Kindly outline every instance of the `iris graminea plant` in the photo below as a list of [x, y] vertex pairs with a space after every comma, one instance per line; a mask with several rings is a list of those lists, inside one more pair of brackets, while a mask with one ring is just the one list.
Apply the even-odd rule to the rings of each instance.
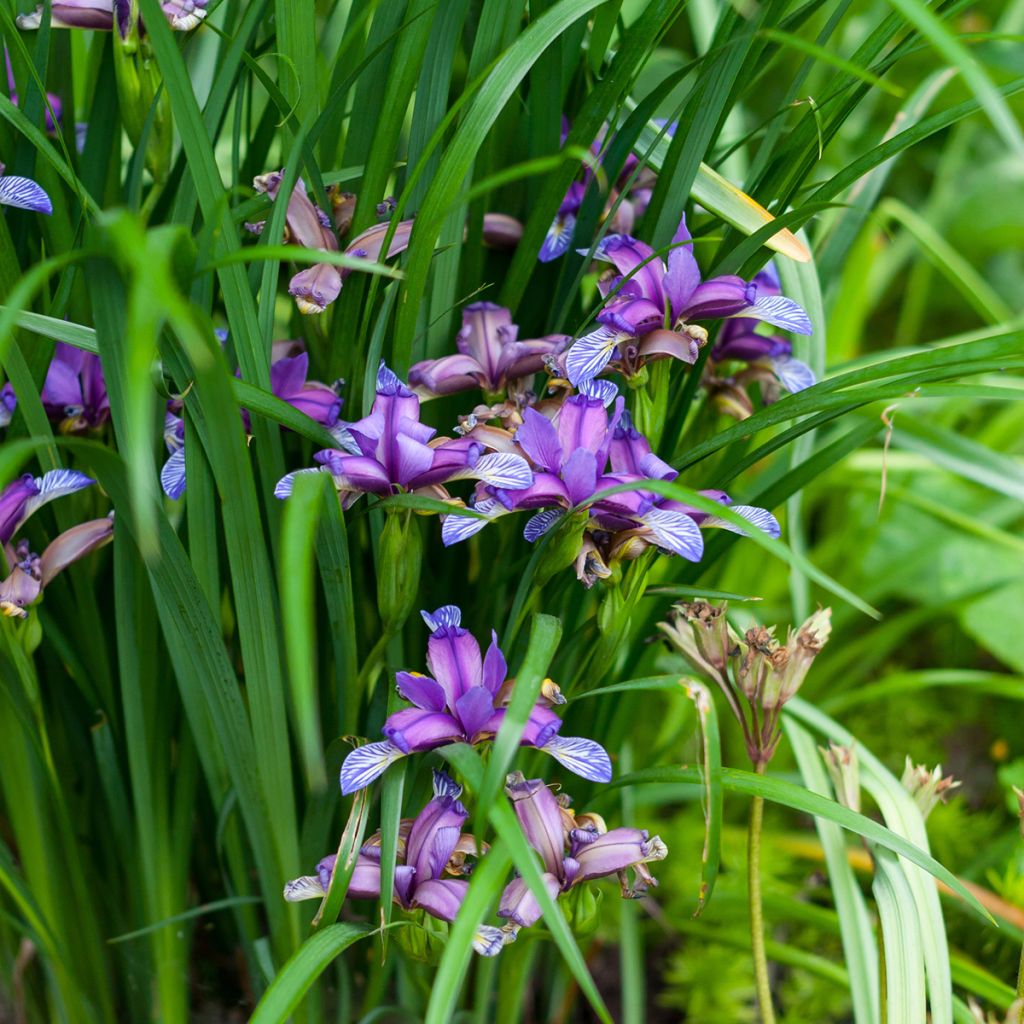
[[[1014, 11], [966, 15], [963, 4], [604, 2], [245, 0], [9, 0], [2, 21], [7, 89], [0, 96], [0, 750], [0, 1017], [18, 1020], [553, 1020], [763, 1019], [943, 1022], [1012, 1005], [1010, 931], [991, 932], [982, 907], [1009, 916], [1018, 879], [993, 772], [960, 773], [995, 854], [937, 837], [971, 887], [931, 856], [923, 819], [949, 783], [909, 770], [910, 796], [888, 769], [953, 727], [920, 691], [962, 685], [1012, 701], [1017, 651], [997, 624], [1019, 594], [1009, 559], [1020, 556], [1017, 386], [1019, 266], [955, 234], [949, 196], [980, 166], [1005, 185], [998, 147], [1024, 152], [1012, 107]], [[866, 717], [879, 698], [900, 701], [909, 726], [893, 736]], [[732, 821], [750, 798], [747, 873], [734, 870]], [[768, 621], [805, 622], [782, 639], [745, 611], [756, 597]], [[1019, 751], [1005, 738], [999, 763], [1011, 788]], [[920, 167], [939, 183], [925, 203]], [[942, 590], [978, 572], [974, 590]], [[738, 975], [714, 970], [727, 949]]]

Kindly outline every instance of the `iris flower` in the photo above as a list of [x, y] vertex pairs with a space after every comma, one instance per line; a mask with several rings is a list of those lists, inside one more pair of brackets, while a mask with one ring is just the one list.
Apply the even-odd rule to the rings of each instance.
[[6, 175], [4, 165], [0, 162], [0, 204], [48, 215], [52, 215], [52, 202], [46, 191], [34, 181], [26, 177], [15, 175]]
[[99, 356], [58, 341], [40, 396], [50, 420], [58, 423], [61, 434], [69, 434], [100, 428], [110, 417], [110, 404]]
[[666, 262], [661, 260], [650, 246], [627, 235], [611, 235], [604, 238], [595, 253], [596, 259], [613, 264], [618, 273], [600, 282], [601, 293], [610, 299], [597, 316], [600, 327], [577, 341], [565, 355], [567, 378], [575, 385], [598, 376], [613, 361], [626, 376], [634, 375], [646, 360], [673, 357], [692, 364], [707, 336], [703, 328], [692, 326], [694, 321], [720, 319], [739, 315], [801, 334], [810, 334], [813, 328], [804, 310], [796, 302], [778, 294], [761, 295], [758, 285], [729, 274], [704, 281], [692, 250], [692, 239], [682, 218]]
[[[309, 199], [304, 183], [299, 179], [289, 198], [285, 222], [285, 241], [309, 249], [336, 252], [339, 248], [334, 222]], [[289, 292], [295, 299], [299, 312], [309, 315], [323, 312], [339, 295], [345, 278], [351, 273], [351, 269], [321, 263], [307, 267], [293, 276], [289, 285]], [[372, 226], [355, 238], [345, 250], [347, 255], [376, 261], [380, 256], [389, 225], [385, 223]], [[254, 181], [255, 191], [269, 195], [275, 202], [285, 173], [281, 171], [258, 176]], [[413, 221], [409, 220], [398, 223], [387, 254], [388, 259], [407, 248]], [[266, 221], [246, 224], [250, 231], [259, 235], [265, 226]], [[340, 205], [344, 206], [346, 194], [336, 193], [340, 198]]]
[[[505, 660], [493, 630], [490, 646], [482, 659], [478, 641], [461, 624], [461, 609], [446, 605], [432, 613], [421, 613], [431, 632], [427, 648], [427, 664], [431, 677], [413, 672], [398, 672], [396, 681], [399, 694], [415, 706], [390, 714], [382, 730], [387, 740], [360, 746], [350, 753], [341, 767], [340, 779], [343, 795], [362, 789], [384, 773], [388, 766], [406, 755], [460, 742], [474, 744], [493, 738], [501, 726], [512, 689]], [[611, 781], [611, 762], [602, 746], [585, 738], [559, 736], [562, 721], [549, 705], [566, 703], [557, 686], [549, 680], [530, 714], [520, 744], [541, 749], [577, 775], [595, 782]]]
[[[314, 458], [320, 465], [296, 473], [329, 472], [342, 498], [343, 507], [349, 507], [365, 492], [384, 496], [432, 487], [457, 479], [479, 479], [500, 487], [514, 489], [529, 486], [532, 476], [528, 463], [518, 454], [499, 452], [484, 454], [484, 445], [467, 437], [435, 438], [435, 430], [420, 422], [420, 399], [382, 362], [378, 371], [375, 400], [370, 415], [356, 422], [340, 424], [336, 431], [347, 454], [337, 450], [322, 450]], [[295, 471], [283, 477], [275, 489], [276, 497], [285, 498], [291, 494], [295, 476]]]
[[[555, 898], [584, 882], [615, 874], [619, 876], [624, 898], [643, 896], [649, 886], [657, 884], [646, 864], [666, 858], [668, 850], [658, 836], [650, 837], [646, 831], [634, 828], [618, 828], [608, 831], [601, 817], [591, 814], [574, 815], [565, 801], [561, 802], [541, 779], [526, 780], [520, 772], [508, 775], [505, 791], [512, 801], [516, 815], [529, 843], [540, 856], [543, 863], [543, 880], [551, 897]], [[515, 929], [532, 925], [541, 915], [540, 904], [522, 879], [517, 877], [505, 887], [497, 915], [508, 919]], [[631, 868], [638, 879], [633, 885], [628, 884], [627, 872]]]
[[95, 482], [83, 473], [67, 469], [55, 469], [35, 478], [30, 474], [25, 474], [7, 486], [0, 494], [0, 545], [7, 545], [15, 533], [36, 510], [51, 501], [89, 486]]
[[47, 546], [40, 557], [31, 551], [27, 541], [23, 540], [13, 547], [6, 546], [5, 551], [11, 571], [7, 578], [0, 583], [0, 614], [11, 617], [27, 617], [27, 608], [37, 601], [45, 587], [65, 568], [109, 541], [113, 534], [113, 515], [82, 523], [65, 531]]
[[[457, 875], [466, 873], [464, 856], [478, 852], [475, 838], [460, 831], [469, 814], [459, 799], [462, 789], [446, 773], [434, 771], [433, 797], [414, 820], [401, 822], [392, 897], [404, 910], [422, 910], [441, 921], [454, 922], [469, 889], [469, 881]], [[358, 899], [375, 899], [381, 896], [381, 849], [379, 832], [361, 848], [351, 877], [347, 896]], [[284, 889], [284, 898], [290, 902], [323, 897], [328, 892], [337, 857], [329, 856], [318, 862], [316, 875], [302, 877], [289, 882]], [[505, 937], [500, 929], [484, 925], [479, 928], [473, 943], [476, 952], [490, 956], [500, 952]]]
[[[317, 381], [308, 380], [308, 353], [300, 352], [275, 359], [270, 368], [270, 389], [273, 394], [329, 429], [337, 424], [342, 402], [335, 387], [330, 387]], [[173, 500], [178, 500], [186, 489], [184, 439], [184, 420], [169, 409], [165, 415], [164, 440], [169, 455], [161, 471], [161, 484], [166, 495]], [[295, 346], [292, 342], [274, 343], [273, 352], [293, 351]], [[247, 433], [251, 428], [249, 411], [242, 409], [242, 416]]]
[[409, 383], [418, 393], [431, 397], [477, 388], [495, 396], [516, 385], [521, 392], [525, 387], [525, 379], [530, 378], [544, 368], [546, 357], [562, 352], [571, 339], [565, 335], [550, 335], [542, 338], [522, 341], [518, 340], [518, 326], [512, 322], [510, 310], [489, 302], [470, 304], [464, 309], [462, 327], [456, 337], [457, 354], [419, 362], [410, 369]]
[[[712, 379], [712, 393], [727, 412], [737, 407], [746, 415], [752, 414], [753, 408], [745, 391], [746, 384], [755, 380], [760, 381], [766, 402], [776, 398], [779, 384], [793, 394], [816, 383], [813, 371], [803, 362], [792, 356], [792, 342], [777, 334], [767, 335], [757, 332], [758, 321], [744, 316], [725, 321], [710, 352], [709, 362], [714, 366], [730, 361], [747, 362], [748, 368], [723, 380]], [[770, 296], [780, 294], [780, 286], [774, 267], [770, 264], [754, 278], [760, 293]]]
[[[605, 215], [615, 205], [611, 228], [614, 233], [631, 233], [637, 220], [646, 210], [657, 177], [646, 167], [633, 177], [639, 160], [630, 153], [609, 194]], [[582, 170], [583, 180], [570, 185], [549, 229], [538, 255], [538, 261], [548, 263], [560, 257], [568, 250], [574, 238], [577, 216], [594, 173], [588, 164]], [[599, 157], [608, 131], [603, 130], [589, 148], [595, 157]], [[569, 131], [569, 122], [563, 118], [562, 143], [563, 147]], [[627, 193], [620, 198], [623, 189]]]

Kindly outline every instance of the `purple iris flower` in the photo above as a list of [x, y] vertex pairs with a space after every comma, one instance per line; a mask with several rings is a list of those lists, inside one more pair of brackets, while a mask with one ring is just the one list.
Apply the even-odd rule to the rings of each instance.
[[[533, 478], [528, 463], [518, 454], [499, 452], [484, 454], [484, 445], [467, 437], [436, 439], [435, 430], [420, 422], [420, 399], [382, 362], [378, 371], [375, 400], [370, 415], [356, 422], [339, 424], [335, 431], [347, 455], [337, 450], [322, 450], [314, 458], [321, 465], [296, 473], [329, 472], [342, 496], [343, 507], [349, 507], [365, 492], [384, 496], [436, 486], [457, 479], [479, 479], [500, 487], [511, 489], [528, 487]], [[275, 489], [276, 497], [283, 498], [290, 496], [296, 472], [283, 477]]]
[[51, 501], [89, 486], [94, 483], [92, 479], [77, 471], [66, 469], [57, 469], [46, 472], [42, 477], [33, 478], [31, 474], [25, 474], [7, 486], [0, 494], [0, 545], [6, 545], [23, 523], [39, 508]]
[[109, 399], [99, 356], [58, 341], [41, 393], [42, 402], [50, 419], [59, 424], [60, 433], [69, 434], [100, 428], [110, 417]]
[[0, 162], [0, 204], [44, 214], [52, 215], [52, 202], [46, 191], [34, 181], [26, 177], [14, 175], [6, 175], [4, 165]]
[[[524, 537], [533, 543], [560, 522], [570, 510], [589, 503], [597, 493], [620, 484], [642, 482], [647, 476], [637, 470], [620, 471], [616, 463], [608, 473], [608, 462], [624, 403], [613, 383], [590, 381], [583, 383], [580, 393], [565, 399], [553, 422], [532, 408], [524, 409], [523, 422], [514, 440], [535, 466], [532, 486], [514, 492], [490, 485], [478, 486], [474, 509], [487, 518], [446, 517], [441, 532], [445, 545], [452, 545], [480, 531], [492, 520], [506, 514], [529, 509], [540, 510], [525, 524]], [[639, 489], [607, 497], [589, 504], [588, 527], [605, 531], [646, 530], [660, 547], [696, 562], [701, 557], [704, 544], [694, 519], [678, 509], [659, 507], [655, 497]]]
[[12, 418], [17, 406], [17, 400], [16, 395], [10, 383], [6, 382], [0, 389], [0, 428], [8, 426]]
[[[614, 233], [631, 233], [636, 221], [645, 211], [649, 203], [656, 177], [649, 169], [643, 167], [634, 179], [633, 174], [639, 162], [636, 156], [630, 153], [609, 195], [605, 215], [615, 206], [611, 227]], [[546, 236], [538, 255], [538, 260], [547, 263], [560, 257], [568, 250], [573, 240], [579, 210], [594, 173], [588, 164], [583, 169], [583, 181], [573, 183], [567, 191]], [[594, 156], [599, 157], [607, 139], [607, 126], [605, 126], [591, 145], [590, 149]], [[564, 146], [569, 130], [568, 121], [563, 119], [562, 145]], [[628, 190], [624, 196], [619, 195], [624, 190]]]
[[[308, 354], [301, 351], [294, 355], [285, 355], [275, 360], [270, 367], [271, 393], [329, 429], [336, 425], [343, 402], [336, 389], [316, 381], [308, 380]], [[161, 471], [161, 483], [166, 496], [177, 501], [185, 491], [184, 421], [169, 409], [165, 415], [164, 441], [169, 455]], [[274, 351], [292, 351], [295, 346], [291, 343], [274, 343]], [[251, 425], [249, 411], [242, 409], [242, 416], [246, 431], [250, 433]], [[222, 344], [226, 339], [226, 332], [221, 338]]]
[[[402, 821], [392, 899], [406, 910], [422, 910], [441, 921], [454, 922], [470, 885], [465, 878], [449, 876], [466, 873], [460, 853], [477, 853], [474, 837], [462, 834], [462, 827], [468, 818], [468, 812], [459, 799], [462, 789], [446, 773], [434, 771], [433, 797], [413, 821]], [[358, 899], [375, 899], [381, 896], [381, 849], [379, 832], [361, 848], [350, 881], [347, 896]], [[289, 882], [284, 889], [284, 898], [291, 902], [326, 896], [337, 859], [332, 855], [319, 861], [316, 875], [302, 877]], [[482, 925], [474, 939], [474, 949], [483, 955], [496, 955], [503, 947], [504, 935], [500, 929]]]
[[[636, 475], [650, 479], [674, 481], [679, 473], [653, 453], [647, 439], [637, 431], [626, 413], [617, 425], [610, 449], [610, 459], [614, 472], [624, 475]], [[656, 495], [649, 495], [655, 520], [663, 516], [686, 516], [699, 528], [720, 527], [746, 536], [745, 531], [732, 523], [683, 503]], [[706, 489], [698, 493], [721, 504], [748, 521], [756, 528], [776, 539], [782, 534], [779, 523], [769, 511], [760, 507], [744, 505], [733, 505], [729, 496], [722, 490]], [[695, 561], [699, 559], [703, 546], [702, 542]], [[648, 522], [653, 518], [648, 511]], [[654, 534], [657, 543], [657, 530]]]
[[[505, 792], [513, 802], [514, 810], [529, 843], [542, 858], [544, 883], [553, 899], [584, 882], [615, 874], [619, 876], [624, 898], [634, 898], [644, 894], [649, 886], [658, 884], [645, 864], [666, 858], [668, 849], [658, 836], [650, 837], [646, 831], [634, 828], [607, 829], [599, 816], [590, 814], [573, 815], [565, 801], [561, 802], [541, 779], [526, 780], [520, 772], [508, 775]], [[497, 915], [509, 920], [515, 929], [532, 926], [541, 916], [541, 905], [522, 879], [517, 877], [505, 887]], [[626, 873], [630, 868], [636, 873], [637, 881], [633, 886], [627, 883]]]
[[[115, 6], [121, 7], [124, 0], [78, 0], [56, 0], [51, 5], [51, 26], [57, 28], [79, 28], [109, 31], [113, 29]], [[200, 24], [206, 13], [207, 0], [164, 0], [161, 7], [172, 29], [186, 32]], [[43, 7], [39, 5], [33, 12], [17, 16], [18, 27], [24, 30], [38, 29], [42, 23]]]
[[6, 553], [11, 572], [0, 584], [0, 614], [10, 617], [27, 617], [27, 608], [38, 600], [45, 587], [65, 568], [109, 541], [113, 534], [113, 514], [107, 517], [82, 523], [64, 532], [48, 545], [41, 556], [31, 552], [27, 541], [22, 540], [13, 549], [6, 547]]
[[[474, 744], [493, 738], [501, 726], [512, 687], [507, 682], [507, 665], [494, 631], [486, 655], [482, 658], [478, 641], [461, 624], [461, 610], [455, 606], [445, 606], [432, 613], [421, 613], [431, 631], [427, 649], [427, 664], [431, 677], [413, 672], [398, 672], [396, 681], [399, 694], [415, 706], [390, 714], [382, 730], [387, 740], [358, 747], [347, 756], [340, 772], [341, 790], [346, 795], [365, 787], [383, 774], [388, 766], [406, 755], [460, 742]], [[562, 721], [549, 705], [566, 703], [557, 686], [549, 681], [531, 712], [520, 745], [541, 749], [575, 774], [592, 781], [609, 782], [612, 776], [611, 762], [604, 748], [589, 739], [559, 736]]]
[[518, 341], [518, 326], [512, 322], [510, 310], [489, 302], [469, 304], [464, 311], [462, 326], [456, 337], [457, 354], [419, 362], [409, 370], [409, 384], [420, 393], [432, 398], [478, 387], [491, 394], [498, 394], [515, 383], [531, 377], [544, 368], [546, 357], [560, 353], [572, 339], [566, 335], [551, 335], [538, 339]]
[[[768, 369], [788, 392], [795, 393], [813, 385], [816, 381], [813, 371], [803, 362], [793, 357], [791, 342], [778, 335], [767, 336], [757, 332], [758, 320], [746, 317], [738, 317], [729, 320], [723, 325], [710, 352], [710, 362], [717, 363], [734, 360]], [[782, 293], [774, 266], [770, 263], [753, 278], [761, 295], [777, 296]]]
[[[743, 533], [737, 526], [685, 504], [661, 497], [643, 487], [644, 480], [675, 480], [678, 472], [652, 453], [648, 440], [634, 428], [614, 385], [607, 381], [586, 381], [578, 394], [568, 397], [551, 420], [529, 407], [514, 440], [534, 465], [534, 484], [514, 493], [486, 484], [478, 484], [473, 507], [481, 518], [447, 516], [442, 524], [442, 536], [446, 546], [462, 541], [503, 515], [526, 509], [540, 509], [525, 525], [524, 536], [533, 543], [559, 523], [571, 510], [587, 506], [586, 532], [577, 560], [578, 577], [589, 586], [596, 578], [608, 576], [608, 560], [635, 557], [649, 544], [692, 561], [699, 561], [703, 553], [702, 527], [718, 526]], [[777, 520], [765, 509], [741, 505], [731, 509], [774, 538], [781, 534]], [[600, 492], [622, 484], [634, 484], [631, 490], [592, 500]], [[722, 491], [699, 492], [727, 506], [731, 499]], [[616, 399], [611, 414], [606, 406]]]
[[598, 376], [615, 357], [621, 370], [631, 376], [645, 360], [671, 356], [692, 364], [706, 336], [705, 330], [688, 326], [694, 321], [725, 318], [740, 315], [802, 334], [810, 334], [813, 328], [805, 311], [794, 301], [778, 294], [761, 295], [757, 284], [729, 274], [704, 281], [693, 253], [692, 241], [683, 216], [665, 264], [650, 246], [627, 235], [607, 235], [595, 252], [595, 258], [612, 264], [619, 273], [600, 282], [602, 294], [616, 292], [597, 316], [600, 327], [577, 341], [564, 357], [568, 379], [575, 385]]

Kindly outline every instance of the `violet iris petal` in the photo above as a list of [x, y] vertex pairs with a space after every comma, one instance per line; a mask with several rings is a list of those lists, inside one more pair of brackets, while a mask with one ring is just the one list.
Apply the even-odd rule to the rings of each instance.
[[513, 803], [513, 808], [529, 843], [540, 855], [546, 870], [560, 880], [563, 876], [563, 866], [565, 835], [561, 810], [550, 788], [541, 779], [527, 780], [517, 772], [508, 776], [505, 791]]
[[577, 881], [584, 881], [617, 873], [643, 861], [648, 853], [648, 836], [646, 832], [635, 828], [616, 828], [600, 835], [592, 841], [583, 845], [574, 844], [574, 857], [579, 865]]

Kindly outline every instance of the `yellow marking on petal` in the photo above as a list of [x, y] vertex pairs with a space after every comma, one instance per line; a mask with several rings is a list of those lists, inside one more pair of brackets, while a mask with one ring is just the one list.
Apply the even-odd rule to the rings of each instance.
[[[750, 196], [706, 165], [702, 163], [691, 193], [699, 202], [749, 235], [757, 228], [749, 222], [743, 223], [728, 216], [721, 208], [721, 202], [713, 194], [716, 188], [726, 193], [729, 198], [737, 201], [759, 221], [758, 227], [771, 223], [775, 218], [770, 212]], [[766, 246], [799, 262], [810, 262], [811, 254], [807, 247], [788, 229], [783, 228], [765, 242]]]

